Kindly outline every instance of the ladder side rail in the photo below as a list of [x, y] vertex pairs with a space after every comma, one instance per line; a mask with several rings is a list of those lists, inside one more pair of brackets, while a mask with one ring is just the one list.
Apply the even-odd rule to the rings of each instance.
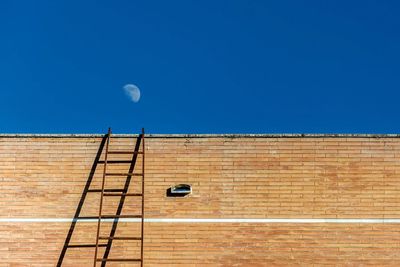
[[144, 191], [145, 189], [144, 185], [145, 177], [145, 135], [144, 128], [142, 128], [142, 185], [141, 192], [142, 194], [141, 199], [142, 197], [141, 213], [142, 217], [141, 218], [141, 267], [143, 267], [144, 244], [144, 199], [145, 195]]
[[107, 139], [105, 155], [105, 159], [103, 171], [102, 184], [101, 192], [100, 203], [99, 212], [97, 229], [96, 240], [96, 245], [95, 249], [94, 262], [93, 266], [96, 267], [98, 250], [99, 245], [99, 241], [100, 229], [101, 221], [102, 209], [104, 192], [105, 184], [106, 172], [107, 166], [107, 162], [108, 150], [110, 141], [111, 133], [111, 128], [109, 128], [108, 131], [108, 135]]

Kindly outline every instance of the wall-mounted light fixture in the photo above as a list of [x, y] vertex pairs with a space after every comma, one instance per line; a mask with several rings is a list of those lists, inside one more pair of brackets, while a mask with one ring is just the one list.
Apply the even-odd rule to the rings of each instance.
[[192, 189], [191, 185], [187, 184], [178, 184], [167, 189], [167, 197], [183, 197], [188, 195], [192, 193]]

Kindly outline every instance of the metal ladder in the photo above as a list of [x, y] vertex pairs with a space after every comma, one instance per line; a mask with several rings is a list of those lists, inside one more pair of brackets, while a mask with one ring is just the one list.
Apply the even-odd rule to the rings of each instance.
[[[103, 137], [90, 172], [72, 221], [63, 246], [56, 266], [61, 267], [69, 249], [76, 249], [95, 248], [94, 267], [97, 262], [101, 262], [101, 266], [105, 267], [108, 261], [118, 261], [138, 263], [143, 267], [143, 245], [144, 223], [144, 177], [145, 155], [145, 143], [144, 128], [137, 139], [136, 144], [133, 150], [129, 151], [115, 150], [116, 151], [109, 150], [111, 135], [111, 129], [109, 129], [107, 134]], [[135, 240], [140, 241], [140, 258], [130, 259], [116, 259], [108, 258], [114, 240]], [[97, 219], [98, 224], [97, 227], [96, 240], [96, 244], [85, 244], [75, 243], [71, 244], [73, 234], [78, 223]], [[115, 235], [118, 224], [120, 218], [140, 218], [140, 236], [134, 237], [116, 237]], [[101, 193], [99, 212], [98, 216], [80, 216], [87, 197], [91, 193]], [[125, 197], [141, 197], [141, 214], [129, 216], [125, 215], [121, 215], [124, 205]], [[118, 208], [114, 215], [102, 215], [103, 198], [113, 196], [120, 197]], [[126, 176], [125, 184], [123, 188], [105, 188], [106, 176]], [[107, 164], [130, 164], [128, 173], [111, 173], [107, 172]], [[95, 172], [100, 164], [104, 164], [102, 180], [102, 187], [92, 189], [91, 186], [93, 182]], [[129, 188], [132, 176], [141, 176], [141, 192], [136, 194], [128, 193]], [[113, 219], [111, 229], [108, 237], [99, 236], [102, 219]], [[138, 155], [142, 155], [142, 173], [138, 174], [133, 172], [135, 168]], [[109, 155], [124, 155], [132, 155], [131, 160], [109, 160]], [[99, 246], [106, 248], [102, 258], [97, 258]], [[99, 240], [106, 240], [108, 241], [100, 244]], [[104, 160], [100, 160], [102, 154], [104, 154]]]
[[[100, 201], [97, 229], [94, 260], [93, 266], [96, 267], [97, 263], [101, 261], [103, 267], [108, 262], [131, 262], [140, 263], [140, 266], [143, 266], [143, 246], [144, 238], [143, 240], [144, 228], [144, 189], [145, 167], [145, 143], [144, 130], [142, 127], [141, 140], [142, 151], [124, 151], [116, 150], [114, 151], [110, 150], [111, 129], [109, 128], [107, 136], [105, 151], [104, 161], [100, 162], [104, 164], [102, 180]], [[124, 203], [125, 197], [141, 197], [141, 214], [129, 215], [121, 215], [122, 210], [122, 206], [120, 205], [115, 215], [105, 215], [102, 213], [104, 197], [112, 197], [117, 196], [121, 197], [120, 202]], [[135, 240], [140, 241], [140, 258], [108, 258], [111, 246], [113, 240]], [[120, 218], [140, 218], [141, 225], [140, 236], [135, 237], [119, 236], [114, 236], [116, 230], [116, 226]], [[133, 159], [136, 161], [137, 154], [142, 156], [142, 169], [141, 173], [134, 173], [133, 170], [132, 164], [127, 173], [118, 173], [108, 172], [107, 169], [108, 164], [115, 164], [132, 163]], [[127, 178], [124, 189], [109, 189], [105, 188], [106, 180], [107, 177], [114, 177], [117, 176], [126, 176]], [[129, 182], [132, 176], [141, 176], [141, 193], [128, 193]], [[109, 236], [100, 236], [100, 232], [102, 219], [114, 219], [114, 226], [112, 229]], [[123, 154], [129, 154], [133, 155], [132, 160], [109, 160], [109, 155], [120, 155]], [[104, 244], [99, 243], [100, 240], [108, 240], [107, 249], [102, 258], [98, 258], [98, 247], [104, 247]]]

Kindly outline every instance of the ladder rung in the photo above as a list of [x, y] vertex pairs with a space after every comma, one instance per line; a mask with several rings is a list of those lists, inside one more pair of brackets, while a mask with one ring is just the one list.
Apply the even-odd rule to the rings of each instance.
[[143, 174], [137, 173], [106, 173], [106, 176], [143, 176]]
[[108, 154], [143, 154], [143, 152], [139, 151], [108, 151]]
[[103, 196], [142, 196], [142, 194], [138, 193], [104, 193]]
[[[125, 190], [123, 189], [104, 189], [104, 192], [122, 192]], [[91, 189], [87, 190], [87, 192], [102, 192], [102, 190], [100, 189]]]
[[[68, 245], [68, 248], [77, 248], [92, 247], [96, 247], [96, 244], [76, 244], [74, 245]], [[105, 247], [108, 245], [106, 244], [98, 244], [98, 247]]]
[[[128, 163], [132, 163], [132, 160], [107, 160], [107, 164], [121, 164]], [[103, 160], [97, 162], [100, 164], [104, 164], [106, 162]]]
[[107, 219], [114, 218], [142, 218], [142, 216], [140, 215], [101, 215], [101, 218]]
[[127, 259], [119, 258], [121, 259], [115, 258], [107, 258], [109, 259], [102, 258], [98, 259], [100, 258], [96, 259], [96, 261], [101, 262], [111, 261], [116, 262], [140, 262], [143, 260], [139, 259]]
[[99, 237], [99, 239], [106, 240], [140, 240], [143, 238], [137, 237]]

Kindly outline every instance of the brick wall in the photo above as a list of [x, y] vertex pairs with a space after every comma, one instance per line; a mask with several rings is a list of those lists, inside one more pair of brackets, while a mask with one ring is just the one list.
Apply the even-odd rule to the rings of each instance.
[[[378, 138], [356, 137], [249, 137], [236, 138], [226, 137], [189, 137], [185, 138], [153, 137], [146, 138], [146, 184], [145, 213], [147, 218], [222, 219], [270, 218], [393, 219], [400, 218], [400, 178], [400, 139], [387, 137]], [[145, 266], [285, 266], [289, 265], [316, 266], [324, 265], [349, 266], [369, 265], [374, 266], [400, 266], [400, 223], [307, 223], [161, 222], [148, 222], [145, 226]], [[56, 219], [67, 219], [73, 217], [101, 141], [101, 137], [10, 137], [2, 136], [0, 142], [0, 266], [55, 266], [71, 223]], [[63, 266], [92, 266], [93, 248], [68, 249]], [[96, 228], [95, 222], [79, 222], [71, 241], [75, 243], [94, 243]], [[193, 186], [193, 195], [183, 198], [166, 198], [166, 188], [179, 183], [187, 183]], [[112, 254], [118, 256], [138, 254], [138, 244], [134, 242], [127, 244], [121, 241], [113, 243]], [[97, 215], [99, 194], [90, 193], [83, 207], [82, 216]], [[111, 140], [112, 149], [133, 149], [136, 138], [116, 137]], [[118, 230], [120, 235], [128, 235], [138, 231], [139, 223], [119, 223]], [[123, 213], [128, 214], [141, 210], [137, 199], [132, 198], [126, 201]], [[99, 165], [93, 177], [92, 188], [100, 187], [102, 169]], [[110, 198], [105, 204], [105, 213], [114, 212], [117, 201]], [[16, 222], [11, 219], [48, 218], [49, 222]], [[121, 187], [124, 179], [109, 180], [108, 187]], [[135, 180], [130, 188], [131, 192], [138, 192], [140, 184]], [[112, 165], [116, 172], [126, 170], [126, 165]], [[140, 172], [141, 163], [139, 158], [136, 171]], [[103, 230], [108, 230], [105, 222]]]

